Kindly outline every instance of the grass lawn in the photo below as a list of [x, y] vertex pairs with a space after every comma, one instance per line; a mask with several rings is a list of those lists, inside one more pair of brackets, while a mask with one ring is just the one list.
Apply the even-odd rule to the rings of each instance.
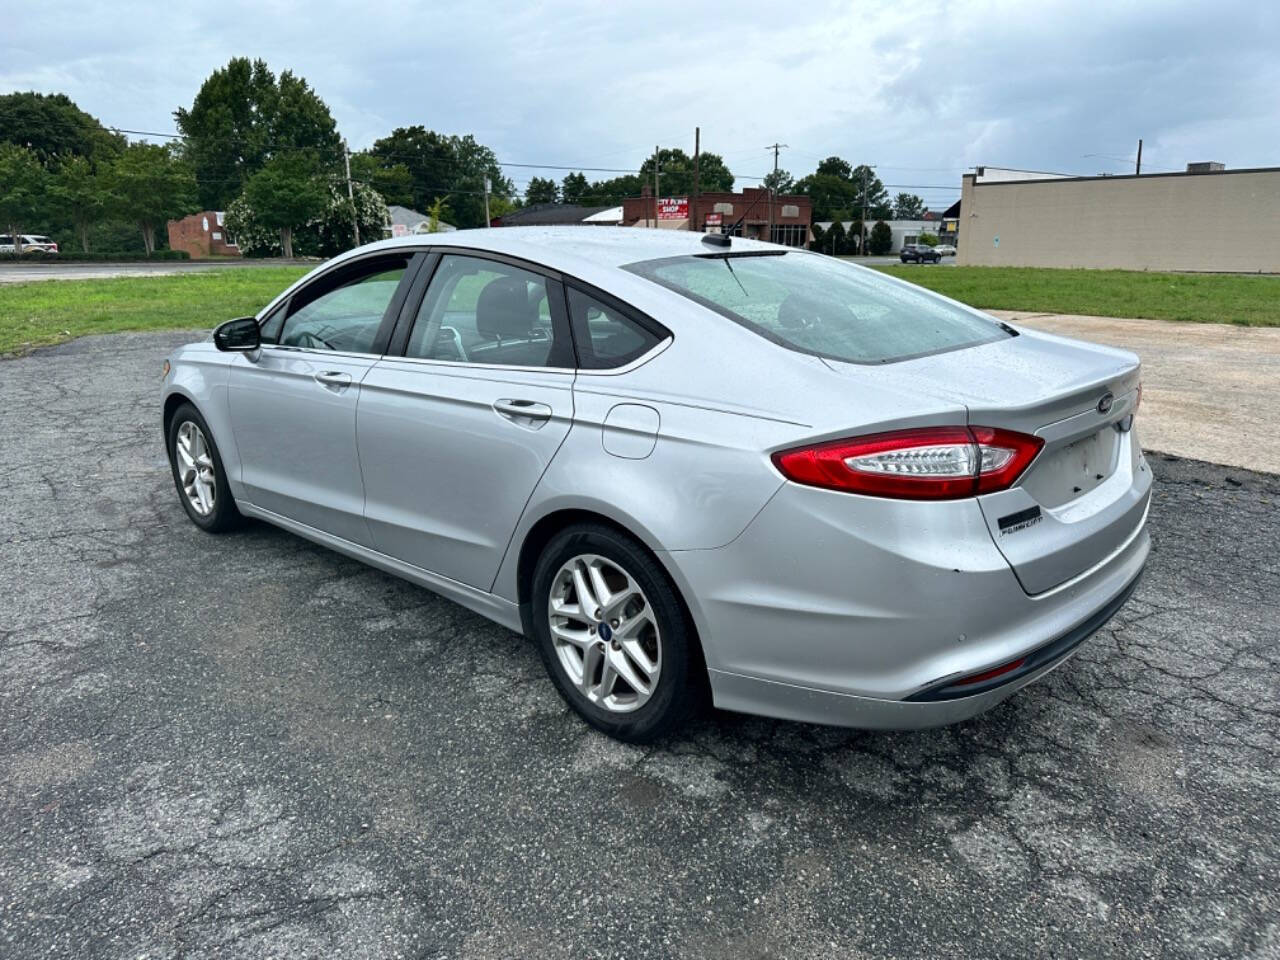
[[210, 328], [227, 319], [255, 313], [308, 269], [300, 267], [266, 267], [203, 271], [170, 275], [77, 280], [50, 280], [27, 283], [0, 284], [0, 354], [20, 351], [89, 334], [168, 329]]
[[877, 268], [978, 308], [1238, 324], [1250, 326], [1280, 326], [1280, 276], [1216, 274], [1188, 274], [1103, 270], [998, 267], [947, 267], [892, 265]]

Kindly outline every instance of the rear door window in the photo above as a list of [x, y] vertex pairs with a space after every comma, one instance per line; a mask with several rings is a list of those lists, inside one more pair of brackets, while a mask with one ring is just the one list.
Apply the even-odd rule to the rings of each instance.
[[669, 335], [651, 328], [635, 318], [589, 294], [570, 286], [568, 290], [569, 312], [578, 353], [579, 366], [585, 369], [608, 369], [622, 366], [645, 354]]

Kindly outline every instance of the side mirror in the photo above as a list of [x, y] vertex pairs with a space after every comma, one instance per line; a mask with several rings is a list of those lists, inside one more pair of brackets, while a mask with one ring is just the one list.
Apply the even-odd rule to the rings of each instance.
[[224, 322], [214, 330], [213, 337], [216, 348], [221, 351], [232, 352], [253, 352], [261, 346], [259, 326], [255, 317], [243, 317]]

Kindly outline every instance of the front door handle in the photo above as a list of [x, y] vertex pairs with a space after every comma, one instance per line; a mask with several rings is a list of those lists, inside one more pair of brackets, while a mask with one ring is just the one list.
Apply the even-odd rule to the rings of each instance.
[[540, 425], [551, 418], [552, 408], [548, 405], [528, 400], [518, 399], [499, 399], [493, 403], [493, 409], [502, 416], [519, 424], [529, 426]]
[[339, 371], [323, 371], [314, 374], [314, 379], [325, 387], [340, 390], [350, 385], [352, 381], [351, 375], [347, 373]]

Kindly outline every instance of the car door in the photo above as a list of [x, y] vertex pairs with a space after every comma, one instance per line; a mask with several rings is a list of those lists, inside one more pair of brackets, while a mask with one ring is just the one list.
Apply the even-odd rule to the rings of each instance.
[[567, 434], [573, 418], [574, 357], [559, 278], [537, 268], [487, 254], [443, 253], [422, 290], [419, 305], [406, 311], [407, 328], [396, 334], [404, 346], [375, 364], [364, 379], [357, 423], [359, 452], [365, 483], [365, 514], [376, 549], [400, 560], [482, 590], [490, 588], [516, 525], [533, 490]]
[[230, 414], [239, 456], [240, 477], [247, 499], [255, 506], [364, 546], [371, 541], [363, 515], [364, 493], [354, 427], [362, 381], [383, 351], [408, 285], [415, 254], [408, 252], [357, 259], [325, 273], [298, 290], [263, 323], [263, 345], [257, 356], [239, 355], [232, 361], [228, 384]]

